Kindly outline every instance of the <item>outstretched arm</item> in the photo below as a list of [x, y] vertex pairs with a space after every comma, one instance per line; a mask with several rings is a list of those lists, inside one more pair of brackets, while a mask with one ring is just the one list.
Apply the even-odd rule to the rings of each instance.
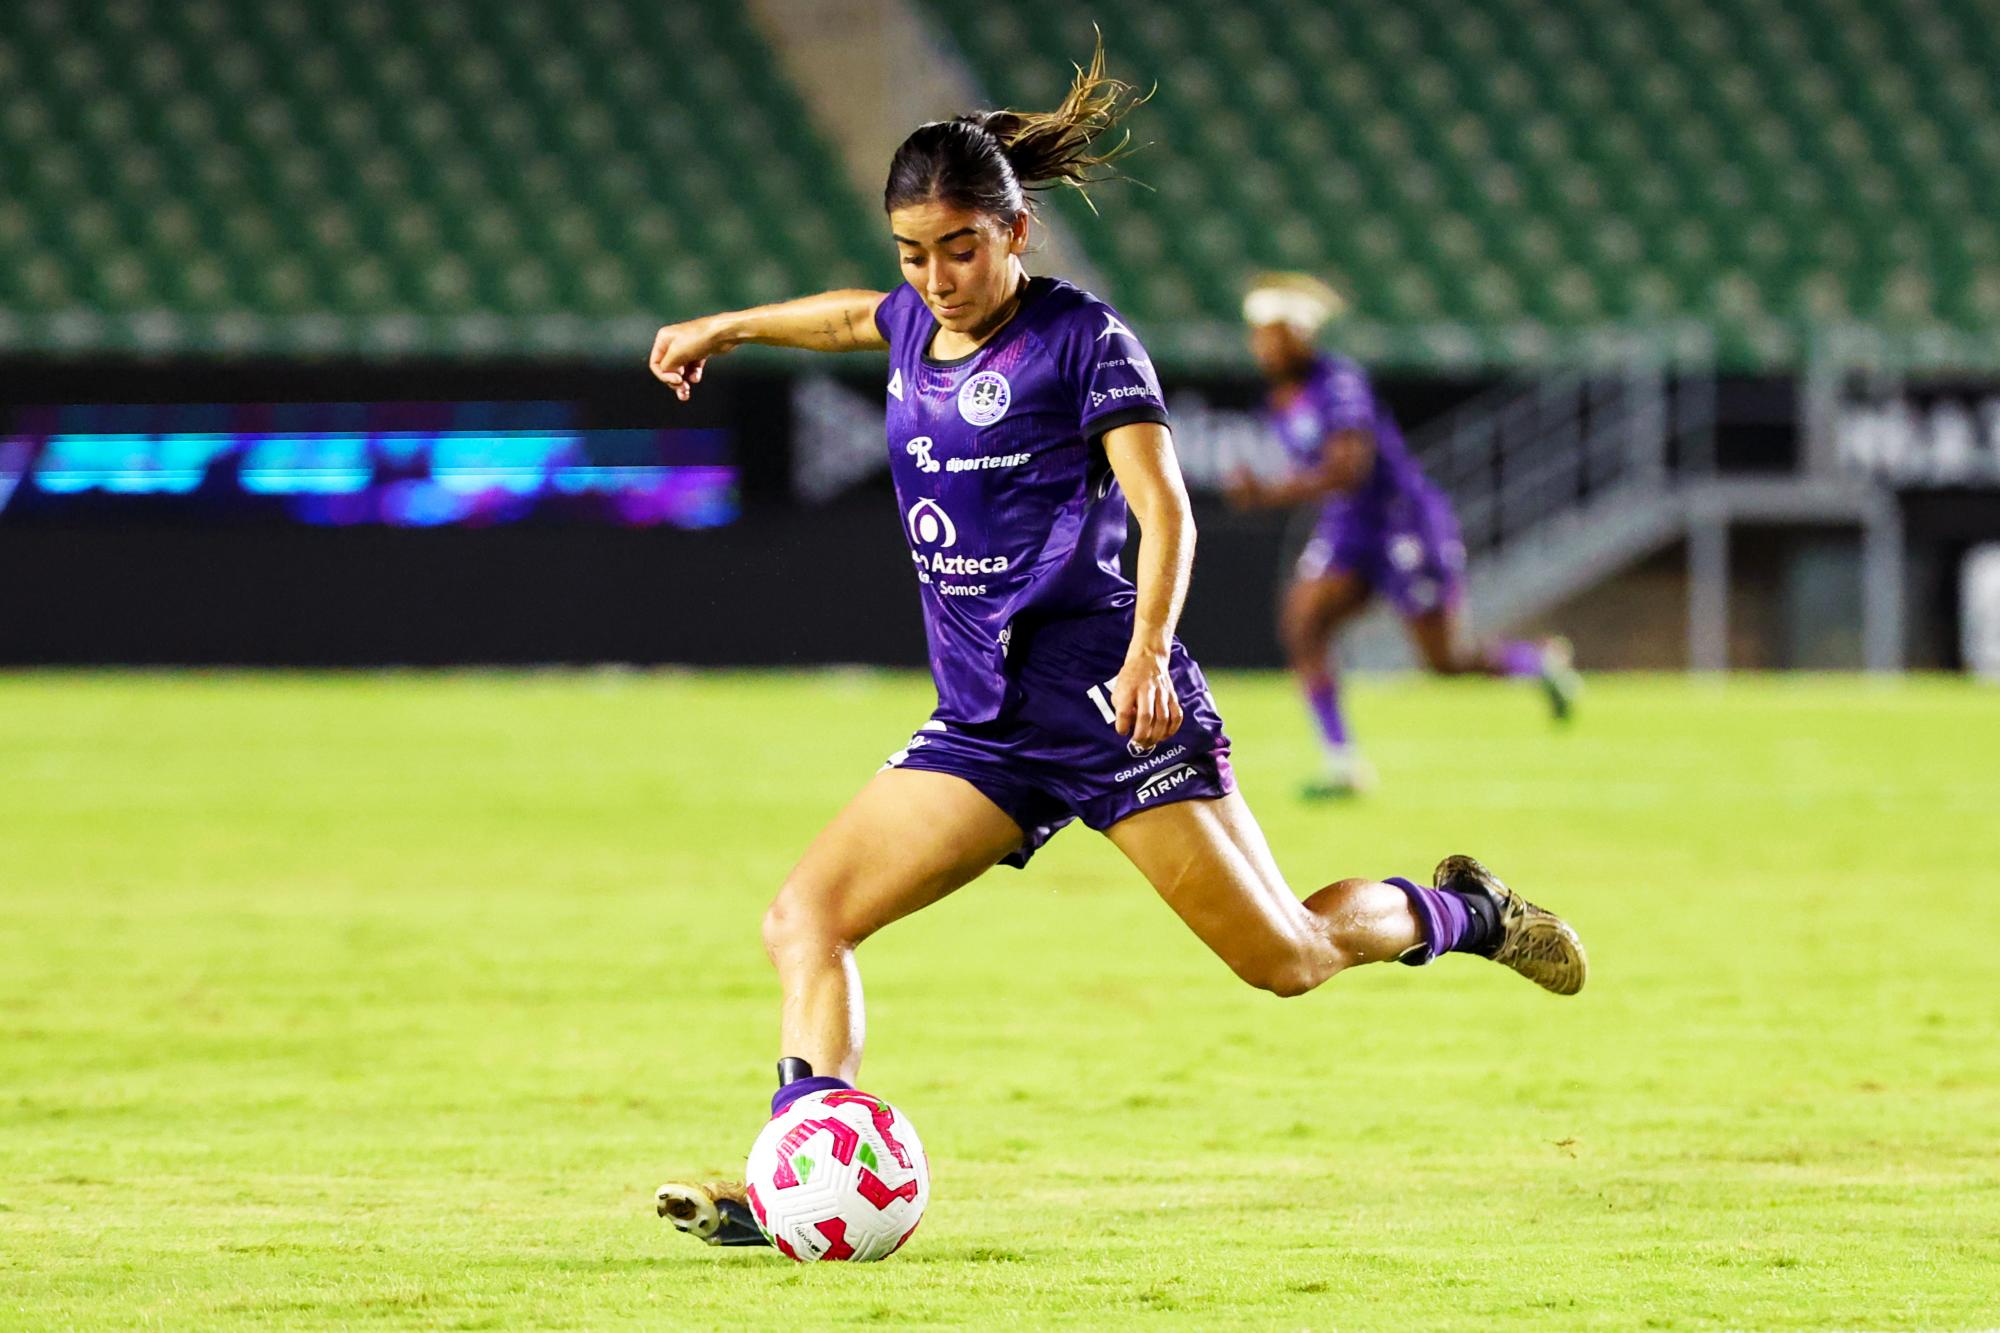
[[656, 335], [649, 360], [651, 372], [685, 402], [700, 381], [706, 360], [748, 342], [817, 351], [884, 350], [887, 345], [875, 325], [874, 314], [885, 293], [859, 290], [840, 290], [740, 311], [722, 313], [662, 327]]
[[1348, 428], [1328, 434], [1316, 464], [1279, 481], [1266, 482], [1243, 470], [1231, 477], [1226, 491], [1234, 506], [1245, 509], [1287, 507], [1356, 489], [1366, 481], [1372, 471], [1375, 449], [1373, 433], [1364, 429]]
[[1124, 664], [1112, 686], [1117, 730], [1142, 746], [1156, 745], [1179, 729], [1183, 715], [1169, 671], [1172, 640], [1191, 578], [1196, 527], [1169, 430], [1159, 423], [1141, 422], [1115, 428], [1104, 435], [1105, 452], [1141, 530], [1136, 563], [1137, 597], [1133, 635]]

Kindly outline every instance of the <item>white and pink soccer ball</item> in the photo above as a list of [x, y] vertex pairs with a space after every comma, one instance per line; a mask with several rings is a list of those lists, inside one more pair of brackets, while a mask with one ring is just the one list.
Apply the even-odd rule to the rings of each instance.
[[800, 1097], [768, 1122], [750, 1150], [746, 1169], [747, 1199], [758, 1224], [779, 1252], [798, 1262], [833, 1260], [862, 1262], [882, 1259], [898, 1250], [919, 1224], [930, 1195], [930, 1175], [923, 1147], [909, 1119], [884, 1100], [859, 1091], [832, 1090]]

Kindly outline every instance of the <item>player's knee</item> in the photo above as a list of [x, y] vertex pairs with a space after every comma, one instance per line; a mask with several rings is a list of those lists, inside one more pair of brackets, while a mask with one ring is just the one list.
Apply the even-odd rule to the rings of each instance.
[[1468, 668], [1467, 664], [1455, 654], [1447, 650], [1424, 650], [1423, 655], [1427, 669], [1434, 674], [1449, 676], [1464, 674]]
[[775, 963], [789, 951], [796, 937], [797, 913], [786, 892], [782, 890], [768, 906], [763, 916], [761, 926], [762, 940], [767, 956]]
[[1316, 988], [1325, 978], [1324, 971], [1313, 966], [1302, 957], [1266, 956], [1232, 961], [1231, 966], [1239, 978], [1255, 988], [1283, 998], [1291, 998], [1303, 995]]
[[1412, 635], [1414, 645], [1427, 670], [1436, 674], [1450, 676], [1477, 672], [1480, 664], [1478, 655], [1464, 650], [1448, 632], [1428, 631]]
[[826, 910], [825, 895], [794, 878], [788, 879], [765, 912], [762, 924], [762, 938], [767, 954], [775, 963], [800, 953], [836, 949], [847, 944], [832, 913]]

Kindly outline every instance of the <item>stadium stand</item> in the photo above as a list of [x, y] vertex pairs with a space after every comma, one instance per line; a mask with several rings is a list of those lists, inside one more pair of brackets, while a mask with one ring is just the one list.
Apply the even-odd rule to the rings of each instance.
[[[1344, 281], [1358, 306], [1344, 340], [1376, 364], [1448, 367], [1533, 361], [1577, 329], [1713, 330], [1725, 370], [1798, 366], [1811, 329], [1831, 325], [1971, 331], [2000, 323], [2000, 43], [1983, 0], [1423, 0], [1331, 6], [1304, 0], [1241, 0], [1225, 6], [1025, 0], [1006, 5], [928, 5], [997, 102], [1048, 105], [1101, 23], [1116, 67], [1159, 88], [1137, 134], [1161, 145], [1128, 164], [1147, 187], [1099, 190], [1096, 215], [1072, 199], [1059, 204], [1116, 298], [1171, 360], [1233, 358], [1237, 286], [1254, 267], [1311, 267]], [[700, 22], [672, 22], [649, 0], [387, 3], [383, 0], [20, 0], [0, 13], [0, 348], [234, 350], [272, 353], [625, 351], [660, 318], [832, 285], [892, 281], [873, 216], [740, 5], [702, 6]]]
[[1032, 107], [1051, 103], [1100, 24], [1117, 72], [1159, 88], [1136, 136], [1161, 145], [1126, 164], [1151, 189], [1103, 188], [1093, 213], [1070, 200], [1061, 204], [1131, 314], [1157, 328], [1232, 317], [1242, 276], [1259, 267], [1309, 267], [1341, 278], [1358, 306], [1346, 340], [1375, 361], [1414, 365], [1531, 359], [1563, 331], [1607, 325], [1670, 328], [1689, 320], [1713, 327], [1724, 368], [1753, 369], [1799, 364], [1810, 328], [1853, 321], [1891, 328], [1980, 328], [2000, 318], [2000, 40], [1981, 0], [1440, 0], [1325, 5], [1306, 0], [1242, 0], [1226, 6], [1163, 6], [1148, 0], [1025, 0], [1011, 5], [929, 5], [999, 102]]
[[131, 347], [279, 353], [562, 351], [634, 344], [625, 316], [649, 332], [660, 317], [782, 297], [815, 287], [883, 280], [874, 227], [738, 6], [704, 6], [699, 22], [671, 23], [647, 0], [384, 3], [380, 0], [116, 0], [90, 5], [24, 0], [0, 8], [0, 345], [60, 351]]

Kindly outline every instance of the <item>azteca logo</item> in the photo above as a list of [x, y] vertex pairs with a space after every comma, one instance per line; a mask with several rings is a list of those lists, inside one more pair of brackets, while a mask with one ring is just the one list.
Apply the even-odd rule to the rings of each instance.
[[983, 426], [993, 423], [1005, 415], [1011, 400], [1011, 387], [1004, 375], [994, 371], [982, 371], [969, 378], [961, 388], [957, 397], [957, 407], [963, 419], [974, 426]]
[[944, 509], [933, 499], [925, 498], [917, 501], [907, 512], [906, 525], [913, 544], [946, 548], [954, 546], [958, 540], [955, 526]]

